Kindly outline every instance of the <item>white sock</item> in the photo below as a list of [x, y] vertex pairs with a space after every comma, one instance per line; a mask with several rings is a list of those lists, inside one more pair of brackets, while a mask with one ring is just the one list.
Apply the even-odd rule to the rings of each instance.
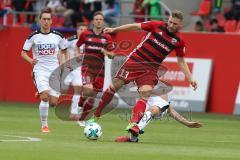
[[44, 126], [48, 126], [48, 114], [49, 106], [49, 102], [47, 102], [41, 101], [39, 105], [40, 118], [41, 120], [42, 128]]
[[144, 114], [144, 115], [140, 121], [138, 125], [139, 129], [142, 130], [148, 125], [152, 118], [152, 113], [150, 111], [146, 111]]
[[78, 114], [78, 104], [80, 99], [80, 95], [73, 95], [72, 99], [71, 110], [71, 114]]

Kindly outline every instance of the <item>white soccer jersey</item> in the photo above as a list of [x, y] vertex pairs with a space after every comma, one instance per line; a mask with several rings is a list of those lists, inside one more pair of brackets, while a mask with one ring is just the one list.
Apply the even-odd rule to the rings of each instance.
[[[74, 86], [80, 86], [82, 85], [81, 70], [81, 66], [80, 66], [76, 68], [70, 73], [69, 74], [67, 70], [67, 72], [68, 74], [64, 80], [64, 84], [68, 86], [71, 84]], [[73, 36], [69, 38], [68, 39], [68, 50], [70, 55], [70, 59], [74, 58], [75, 57], [74, 52], [75, 46], [76, 48], [76, 44], [78, 40], [76, 35]], [[84, 46], [84, 45], [82, 45], [79, 49], [81, 54], [82, 52], [83, 54]], [[62, 60], [64, 63], [64, 58], [66, 57], [63, 57]], [[61, 74], [64, 75], [65, 75], [65, 73]], [[76, 66], [76, 63], [75, 64]]]
[[[78, 40], [76, 34], [75, 36], [68, 38], [68, 50], [70, 55], [70, 59], [74, 58], [75, 57], [74, 54], [74, 50], [76, 46], [76, 44]], [[83, 53], [84, 47], [84, 45], [83, 45], [78, 49], [80, 49], [80, 53]]]
[[23, 48], [24, 51], [29, 51], [32, 47], [33, 58], [36, 58], [38, 62], [37, 63], [34, 67], [33, 71], [36, 72], [40, 71], [44, 71], [51, 72], [59, 66], [58, 58], [57, 56], [59, 49], [63, 50], [67, 49], [67, 45], [68, 45], [66, 40], [62, 35], [62, 34], [56, 31], [52, 30], [48, 33], [42, 33], [39, 29], [31, 34], [25, 42]]

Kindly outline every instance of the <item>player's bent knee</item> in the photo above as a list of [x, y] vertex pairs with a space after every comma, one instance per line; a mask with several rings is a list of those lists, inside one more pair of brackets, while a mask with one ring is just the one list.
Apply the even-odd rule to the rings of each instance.
[[44, 92], [40, 93], [40, 99], [45, 102], [48, 102], [49, 100], [49, 94], [47, 92]]
[[153, 106], [148, 110], [153, 114], [151, 115], [156, 116], [162, 113], [162, 112], [159, 107], [155, 106]]
[[147, 100], [149, 100], [147, 99], [151, 96], [152, 90], [153, 89], [152, 86], [148, 85], [144, 85], [144, 86], [139, 87], [138, 91], [141, 98]]

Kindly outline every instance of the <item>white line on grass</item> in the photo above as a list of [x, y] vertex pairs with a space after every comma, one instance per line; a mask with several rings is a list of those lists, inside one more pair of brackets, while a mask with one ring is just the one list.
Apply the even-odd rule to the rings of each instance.
[[0, 139], [0, 142], [38, 142], [43, 140], [39, 138], [29, 137], [20, 136], [10, 135], [0, 135], [1, 138], [1, 136], [5, 137], [18, 138], [20, 139]]

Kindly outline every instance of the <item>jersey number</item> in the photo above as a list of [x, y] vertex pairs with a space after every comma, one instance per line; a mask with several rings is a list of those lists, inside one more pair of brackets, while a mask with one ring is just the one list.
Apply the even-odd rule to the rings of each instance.
[[123, 78], [127, 79], [127, 78], [129, 74], [129, 72], [124, 69], [121, 69], [120, 72], [119, 76]]

